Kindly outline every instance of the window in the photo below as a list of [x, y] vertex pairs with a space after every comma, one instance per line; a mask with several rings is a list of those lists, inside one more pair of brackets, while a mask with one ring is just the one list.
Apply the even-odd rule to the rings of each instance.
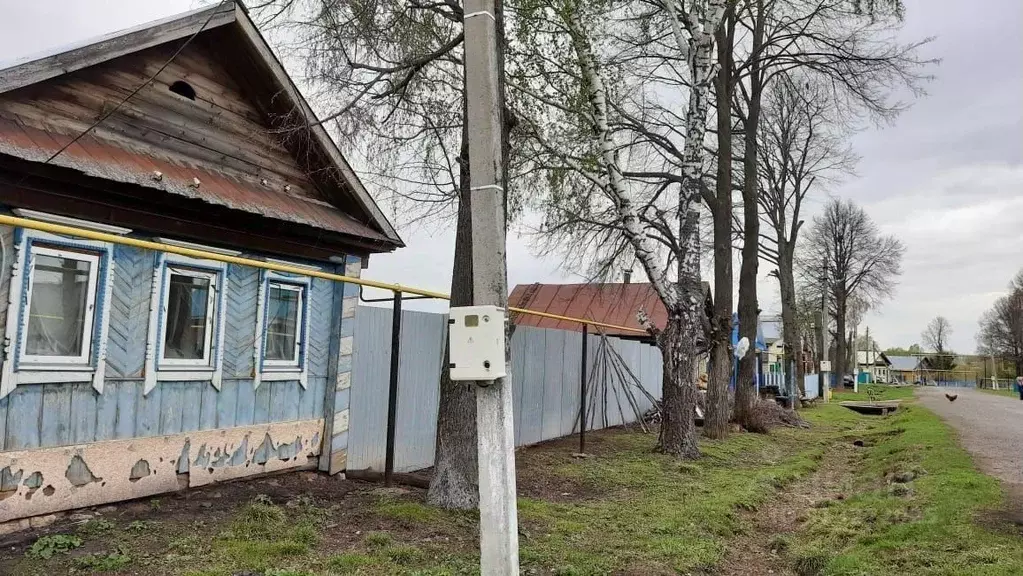
[[308, 380], [307, 335], [309, 330], [311, 279], [301, 275], [265, 271], [262, 275], [258, 293], [256, 334], [260, 335], [254, 346], [254, 386], [258, 388], [262, 381], [298, 381], [304, 389]]
[[28, 296], [28, 319], [25, 332], [22, 362], [26, 364], [45, 365], [89, 364], [94, 326], [93, 322], [96, 299], [99, 255], [34, 245], [30, 249], [30, 262]]
[[166, 284], [161, 363], [171, 365], [192, 365], [202, 367], [210, 367], [213, 340], [216, 302], [215, 298], [217, 273], [186, 269], [169, 268]]
[[159, 381], [207, 381], [220, 390], [223, 376], [223, 347], [225, 326], [227, 263], [162, 253], [158, 257], [154, 272], [145, 365], [143, 394], [147, 394], [157, 386]]
[[264, 357], [265, 366], [298, 367], [301, 359], [301, 335], [303, 308], [303, 286], [272, 282], [268, 286], [267, 316]]
[[[61, 236], [29, 229], [15, 228], [12, 246], [13, 262], [9, 284], [11, 305], [6, 316], [4, 337], [8, 345], [3, 351], [10, 353], [0, 361], [0, 400], [21, 384], [90, 382], [94, 390], [102, 394], [106, 364], [106, 344], [109, 320], [109, 301], [112, 288], [113, 244]], [[31, 217], [41, 220], [64, 218], [34, 212]], [[74, 220], [73, 224], [87, 228], [105, 225]]]

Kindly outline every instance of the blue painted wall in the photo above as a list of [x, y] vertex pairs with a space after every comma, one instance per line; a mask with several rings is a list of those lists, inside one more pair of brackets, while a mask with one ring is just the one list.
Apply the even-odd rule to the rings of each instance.
[[[329, 280], [313, 279], [309, 296], [310, 332], [308, 343], [309, 364], [308, 389], [303, 389], [297, 381], [264, 382], [254, 391], [252, 380], [259, 270], [230, 264], [226, 280], [225, 353], [222, 389], [218, 392], [209, 382], [159, 382], [151, 393], [144, 397], [142, 377], [147, 337], [151, 288], [156, 252], [115, 245], [106, 377], [103, 394], [96, 393], [88, 383], [58, 384], [21, 384], [7, 397], [0, 400], [0, 450], [9, 451], [268, 423], [323, 418], [328, 376], [333, 375], [328, 366], [333, 324], [342, 322], [340, 293]], [[13, 238], [11, 228], [0, 227], [6, 251], [0, 285], [0, 328], [6, 320]], [[334, 334], [351, 334], [354, 322], [349, 318]], [[344, 274], [343, 265], [329, 269]]]

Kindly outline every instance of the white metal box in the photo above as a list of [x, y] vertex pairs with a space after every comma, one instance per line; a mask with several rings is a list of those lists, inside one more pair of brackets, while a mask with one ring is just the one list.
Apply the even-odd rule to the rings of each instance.
[[505, 309], [495, 306], [452, 307], [449, 312], [449, 333], [450, 353], [449, 357], [450, 377], [452, 381], [490, 381], [506, 376], [505, 353]]

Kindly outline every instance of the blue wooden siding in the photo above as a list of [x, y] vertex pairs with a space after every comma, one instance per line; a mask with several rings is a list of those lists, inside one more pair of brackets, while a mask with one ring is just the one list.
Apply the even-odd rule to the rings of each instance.
[[[310, 318], [308, 387], [304, 390], [298, 381], [262, 382], [258, 390], [253, 389], [252, 377], [259, 270], [230, 264], [225, 284], [226, 296], [224, 379], [219, 392], [208, 382], [160, 382], [149, 395], [143, 395], [143, 372], [155, 252], [116, 245], [106, 376], [103, 395], [95, 392], [89, 384], [22, 384], [0, 402], [0, 450], [9, 451], [223, 428], [324, 417], [324, 408], [333, 323], [341, 322], [341, 303], [334, 300], [345, 292], [335, 289], [331, 281], [314, 278], [310, 289], [308, 313]], [[0, 327], [6, 317], [10, 256], [0, 278]], [[348, 318], [340, 332], [350, 335], [355, 322]], [[11, 245], [10, 228], [0, 227], [9, 251]]]

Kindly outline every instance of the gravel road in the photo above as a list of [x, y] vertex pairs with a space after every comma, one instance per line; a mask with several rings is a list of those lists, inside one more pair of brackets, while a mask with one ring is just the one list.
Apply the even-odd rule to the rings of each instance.
[[[1000, 479], [1009, 491], [1018, 494], [1023, 492], [1023, 400], [969, 389], [955, 389], [932, 387], [918, 388], [917, 394], [922, 404], [939, 415], [959, 433], [962, 446], [971, 453], [976, 463], [984, 472]], [[954, 402], [949, 402], [945, 396], [945, 392], [959, 395]]]

